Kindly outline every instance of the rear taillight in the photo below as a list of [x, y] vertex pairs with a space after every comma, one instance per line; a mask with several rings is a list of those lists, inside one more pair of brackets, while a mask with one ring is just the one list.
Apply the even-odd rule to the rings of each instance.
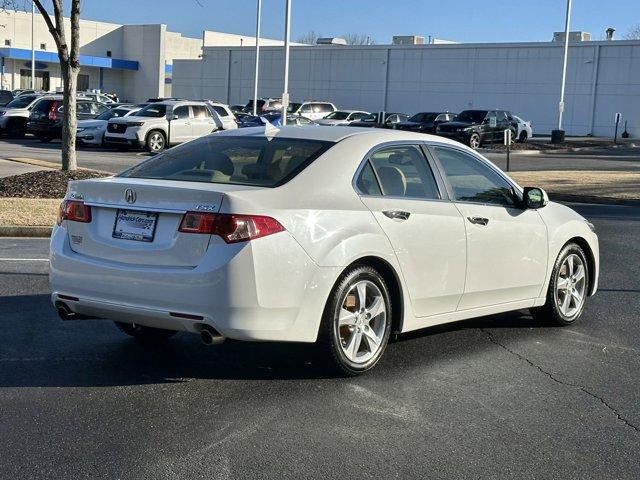
[[91, 207], [86, 205], [81, 201], [65, 200], [61, 204], [58, 213], [57, 224], [60, 225], [63, 220], [85, 223], [91, 222]]
[[53, 101], [51, 104], [48, 114], [49, 121], [50, 120], [56, 121], [57, 117], [57, 111], [59, 103], [58, 101]]
[[253, 215], [220, 214], [193, 212], [187, 212], [183, 217], [179, 228], [179, 232], [188, 233], [211, 234], [219, 236], [227, 243], [233, 243], [252, 240], [283, 231], [286, 229], [276, 220], [270, 217]]

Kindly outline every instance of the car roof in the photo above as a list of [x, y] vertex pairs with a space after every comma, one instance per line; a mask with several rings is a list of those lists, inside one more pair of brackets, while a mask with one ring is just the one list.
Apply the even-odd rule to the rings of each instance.
[[151, 102], [154, 104], [159, 104], [169, 106], [193, 105], [206, 105], [206, 103], [201, 101], [181, 100], [163, 100], [165, 101], [155, 102]]
[[[459, 142], [438, 136], [392, 129], [364, 128], [345, 126], [337, 126], [329, 128], [315, 125], [316, 126], [294, 126], [270, 127], [266, 126], [252, 127], [217, 132], [215, 136], [247, 136], [260, 137], [264, 136], [297, 139], [327, 141], [336, 143], [349, 137], [360, 136], [378, 144], [386, 142], [399, 141], [422, 141], [426, 140], [460, 146]], [[264, 135], [268, 127], [270, 133]]]

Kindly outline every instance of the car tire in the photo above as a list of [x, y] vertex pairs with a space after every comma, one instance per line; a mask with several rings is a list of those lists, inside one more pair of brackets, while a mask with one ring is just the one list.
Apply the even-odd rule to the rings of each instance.
[[560, 326], [571, 325], [582, 315], [588, 294], [590, 277], [589, 264], [583, 249], [575, 243], [569, 243], [562, 249], [555, 262], [547, 292], [545, 305], [529, 309], [535, 319], [548, 323]]
[[13, 139], [21, 139], [25, 137], [25, 131], [23, 125], [22, 125], [15, 121], [11, 121], [7, 127], [7, 134], [8, 138]]
[[520, 143], [524, 143], [527, 141], [528, 137], [528, 135], [526, 131], [524, 129], [520, 134], [518, 138], [518, 140]]
[[382, 356], [389, 341], [392, 319], [392, 303], [388, 288], [384, 279], [376, 270], [368, 266], [354, 266], [343, 273], [332, 290], [326, 305], [321, 324], [320, 342], [325, 357], [340, 375], [353, 376], [366, 372], [375, 366]]
[[469, 138], [468, 144], [470, 148], [475, 149], [473, 150], [480, 148], [481, 144], [481, 139], [479, 134], [477, 133], [472, 133], [470, 137]]
[[42, 135], [37, 138], [43, 143], [49, 143], [52, 141], [52, 137], [43, 135]]
[[119, 330], [124, 333], [139, 340], [154, 341], [159, 341], [168, 339], [175, 335], [178, 331], [155, 328], [134, 324], [132, 324], [115, 321], [114, 323]]
[[158, 153], [163, 151], [166, 147], [166, 139], [165, 135], [162, 131], [158, 130], [151, 130], [147, 135], [145, 145], [146, 149], [151, 153]]

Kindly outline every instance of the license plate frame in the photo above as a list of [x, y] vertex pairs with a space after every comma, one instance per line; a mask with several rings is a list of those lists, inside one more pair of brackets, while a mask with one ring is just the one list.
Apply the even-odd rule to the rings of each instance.
[[[159, 213], [139, 210], [119, 209], [116, 212], [113, 230], [112, 233], [112, 237], [117, 239], [124, 240], [139, 241], [149, 243], [154, 241], [158, 220], [158, 214]], [[122, 217], [127, 215], [138, 217], [146, 217], [147, 220], [152, 218], [151, 226], [150, 228], [142, 229], [138, 232], [134, 231], [124, 231], [121, 225], [123, 221], [126, 226], [127, 221]], [[149, 231], [146, 233], [143, 231], [145, 230]], [[133, 219], [128, 222], [133, 222]]]

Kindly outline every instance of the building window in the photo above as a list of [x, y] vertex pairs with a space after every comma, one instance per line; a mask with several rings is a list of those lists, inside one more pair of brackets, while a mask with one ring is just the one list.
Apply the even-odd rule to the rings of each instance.
[[9, 39], [5, 39], [4, 41], [4, 45], [7, 46], [11, 46], [11, 40]]
[[89, 75], [87, 74], [78, 74], [77, 85], [77, 90], [80, 91], [85, 91], [89, 90]]
[[106, 56], [108, 57], [112, 57], [112, 51], [108, 50], [107, 49]]
[[40, 49], [42, 50], [46, 50], [47, 46], [46, 47], [46, 43], [41, 43], [40, 45]]
[[[36, 90], [50, 91], [50, 83], [49, 72], [47, 71], [35, 70], [35, 84], [34, 86]], [[20, 69], [20, 89], [31, 89], [31, 69]]]

